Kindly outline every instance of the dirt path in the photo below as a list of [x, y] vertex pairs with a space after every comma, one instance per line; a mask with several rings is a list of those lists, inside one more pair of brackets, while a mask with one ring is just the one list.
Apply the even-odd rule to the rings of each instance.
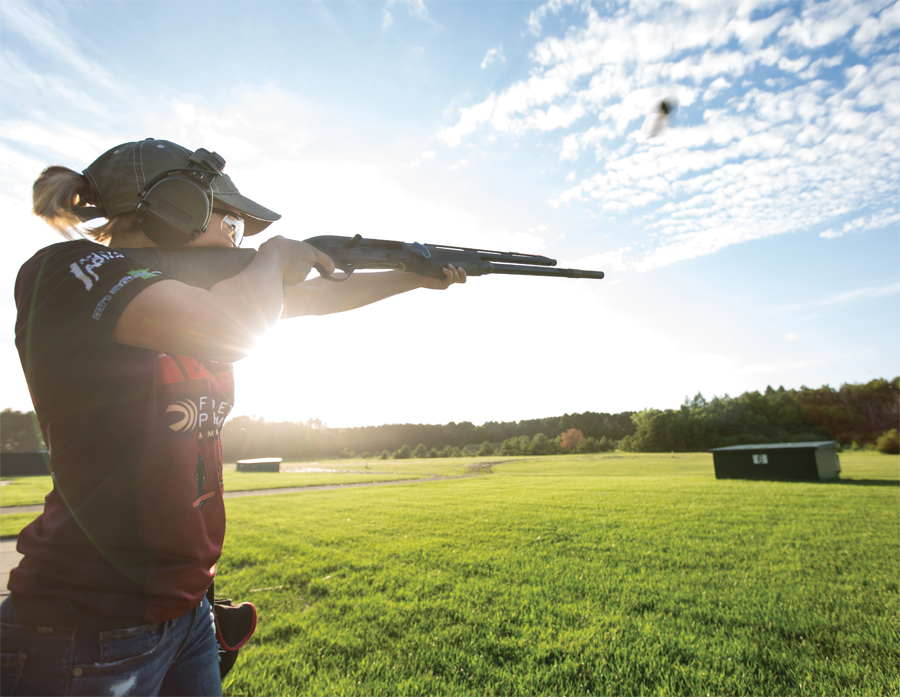
[[0, 599], [10, 594], [7, 588], [8, 579], [10, 571], [17, 566], [22, 556], [15, 550], [16, 538], [0, 540]]
[[[397, 480], [376, 481], [325, 485], [315, 485], [269, 489], [228, 491], [224, 493], [224, 498], [232, 498], [293, 493], [321, 490], [334, 490], [348, 488], [423, 483], [466, 478], [478, 475], [468, 474], [455, 476], [437, 476], [425, 478]], [[0, 515], [19, 513], [37, 513], [43, 511], [43, 503], [33, 505], [11, 506], [0, 508]]]
[[235, 491], [226, 492], [224, 498], [233, 498], [250, 496], [295, 493], [320, 490], [333, 490], [349, 488], [424, 483], [466, 478], [478, 475], [460, 475], [456, 476], [436, 476], [427, 478], [363, 482], [325, 485], [318, 485], [272, 489]]

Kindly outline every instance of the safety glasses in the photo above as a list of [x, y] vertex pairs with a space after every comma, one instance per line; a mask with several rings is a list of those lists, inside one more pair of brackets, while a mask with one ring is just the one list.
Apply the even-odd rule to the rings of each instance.
[[244, 219], [238, 214], [232, 211], [213, 207], [212, 212], [221, 214], [224, 216], [221, 224], [222, 228], [231, 236], [236, 246], [240, 246], [244, 233]]

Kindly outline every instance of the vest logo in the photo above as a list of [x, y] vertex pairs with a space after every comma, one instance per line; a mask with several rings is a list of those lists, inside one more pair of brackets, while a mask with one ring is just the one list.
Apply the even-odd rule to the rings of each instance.
[[179, 417], [176, 422], [169, 424], [169, 428], [176, 432], [183, 433], [187, 433], [196, 429], [199, 421], [199, 412], [195, 403], [190, 400], [184, 400], [169, 405], [166, 409], [166, 414], [175, 413]]

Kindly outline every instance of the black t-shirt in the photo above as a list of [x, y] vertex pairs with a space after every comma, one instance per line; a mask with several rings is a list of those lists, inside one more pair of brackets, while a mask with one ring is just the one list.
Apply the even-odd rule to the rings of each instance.
[[233, 366], [113, 343], [112, 336], [117, 320], [130, 300], [151, 284], [168, 278], [157, 271], [139, 268], [117, 251], [88, 241], [72, 241], [46, 247], [24, 264], [16, 281], [16, 343], [50, 458], [54, 489], [46, 498], [44, 512], [19, 535], [17, 550], [25, 556], [10, 576], [9, 589], [24, 608], [28, 599], [61, 603], [99, 624], [115, 624], [119, 617], [132, 622], [169, 620], [190, 611], [201, 600], [214, 574], [225, 534], [220, 428], [234, 401]]

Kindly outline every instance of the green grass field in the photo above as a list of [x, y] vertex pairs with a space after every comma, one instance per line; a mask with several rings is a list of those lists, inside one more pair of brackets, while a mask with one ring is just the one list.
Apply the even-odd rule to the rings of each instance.
[[17, 536], [22, 529], [23, 529], [37, 517], [38, 513], [14, 513], [0, 516], [0, 538], [8, 538]]
[[[469, 473], [468, 466], [483, 461], [492, 461], [498, 458], [459, 458], [455, 459], [363, 460], [359, 459], [317, 462], [282, 462], [282, 471], [278, 473], [259, 473], [237, 472], [234, 463], [224, 467], [225, 488], [227, 492], [296, 487], [340, 485], [440, 477], [455, 477]], [[10, 507], [42, 504], [46, 495], [53, 487], [50, 475], [2, 479], [4, 483], [0, 488], [0, 506]], [[0, 516], [0, 537], [14, 536], [36, 517], [37, 513], [10, 513]]]
[[[260, 626], [225, 683], [226, 695], [592, 694], [865, 695], [900, 694], [900, 458], [871, 453], [842, 453], [842, 481], [830, 483], [715, 481], [710, 455], [642, 455], [616, 454], [530, 458], [493, 466], [485, 476], [408, 485], [337, 490], [228, 500], [228, 535], [217, 581], [217, 594], [255, 603], [260, 611]], [[404, 466], [429, 474], [460, 474], [471, 461], [405, 461]]]
[[[259, 473], [237, 472], [235, 464], [226, 464], [224, 468], [225, 490], [231, 491], [341, 484], [449, 476], [465, 474], [468, 465], [482, 461], [509, 459], [497, 456], [493, 458], [412, 459], [404, 460], [362, 460], [358, 459], [315, 462], [283, 462], [279, 473]], [[43, 503], [45, 495], [53, 488], [50, 475], [3, 479], [5, 485], [0, 488], [0, 506], [8, 507]]]
[[218, 582], [220, 594], [254, 602], [261, 612], [260, 628], [226, 681], [226, 693], [261, 695], [326, 694], [393, 695], [420, 694], [644, 694], [867, 695], [900, 693], [900, 651], [898, 459], [881, 455], [846, 453], [842, 483], [715, 481], [709, 455], [608, 455], [530, 459], [493, 467], [493, 475], [417, 485], [309, 493], [229, 501], [229, 532]]

